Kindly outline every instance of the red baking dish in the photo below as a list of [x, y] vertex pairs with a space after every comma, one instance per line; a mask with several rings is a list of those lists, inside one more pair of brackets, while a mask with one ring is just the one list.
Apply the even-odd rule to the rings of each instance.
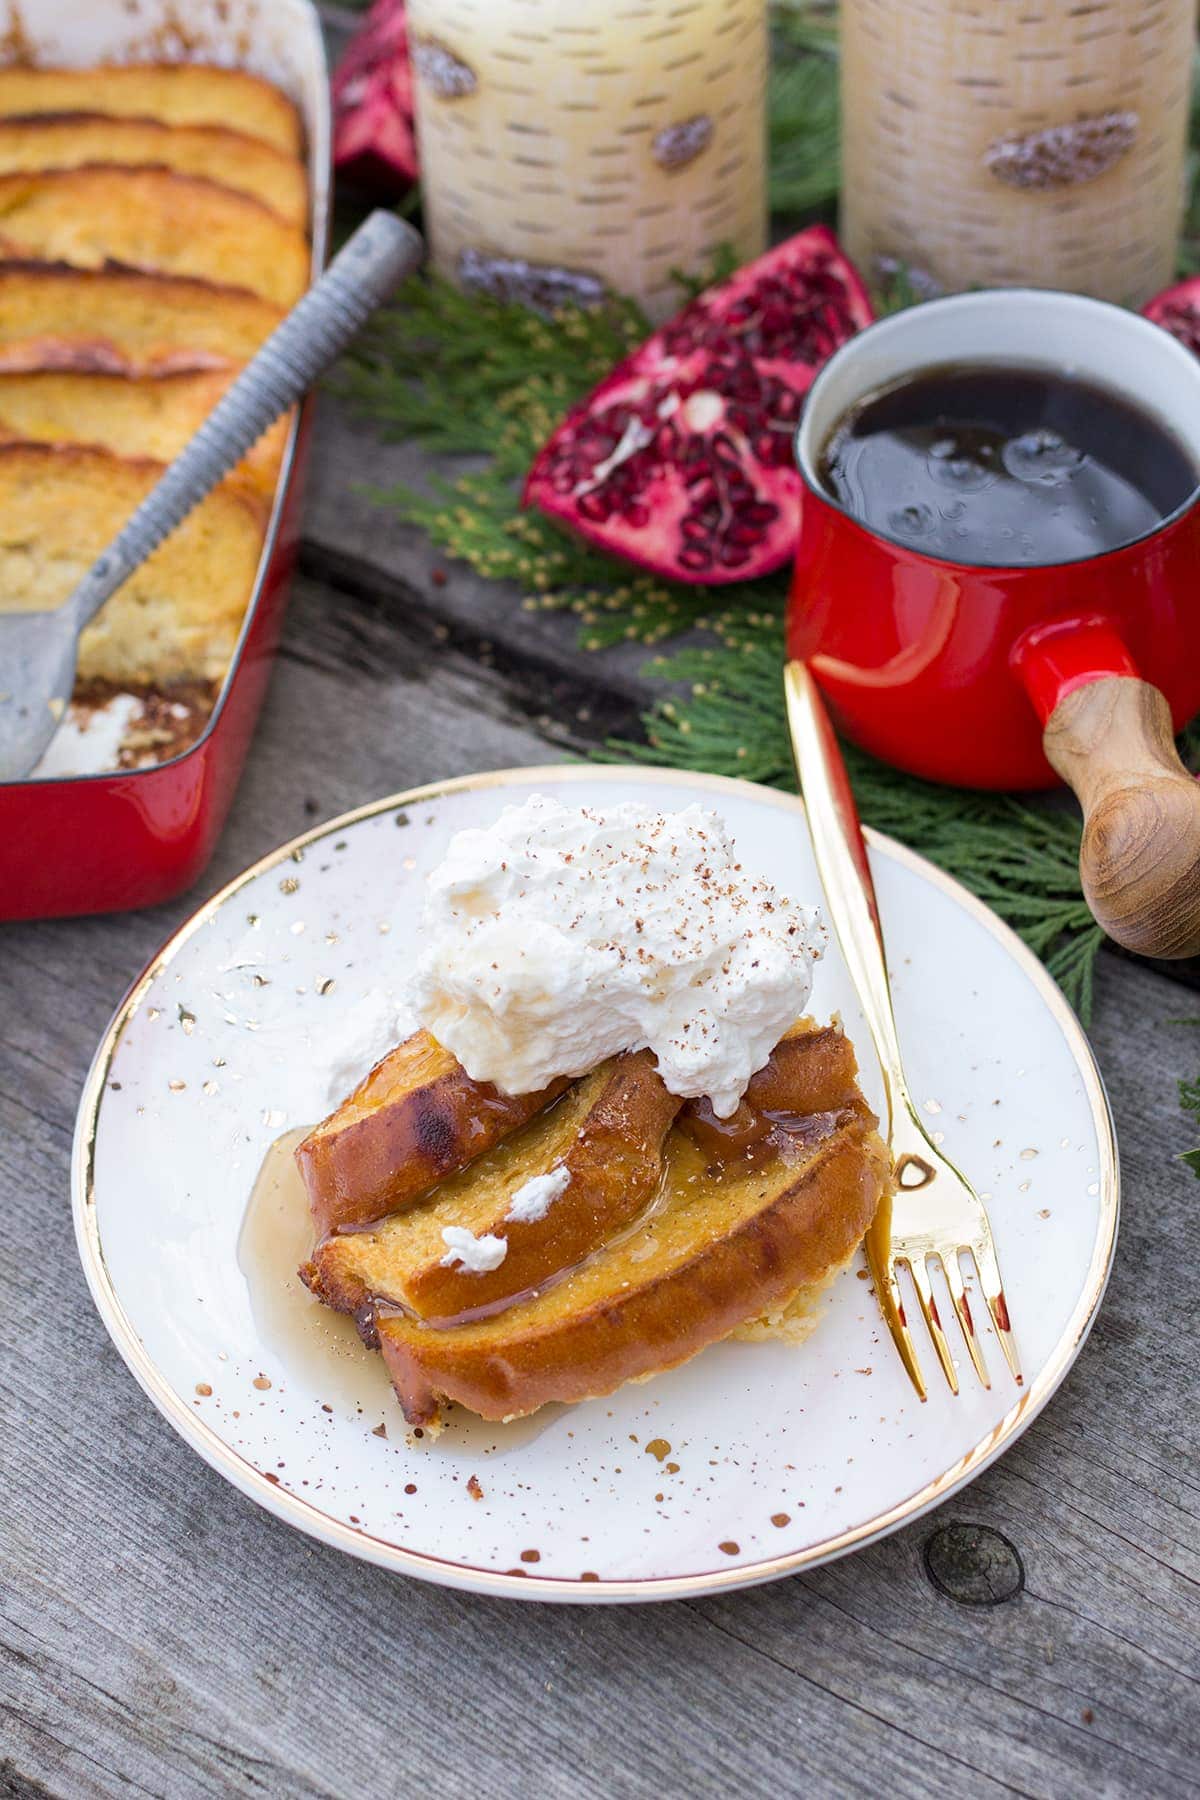
[[[298, 538], [310, 425], [307, 405], [293, 422], [252, 595], [236, 650], [212, 715], [197, 743], [171, 760], [148, 768], [0, 785], [0, 920], [128, 909], [161, 902], [184, 890], [199, 877], [211, 857], [236, 789], [280, 635]], [[132, 13], [123, 0], [38, 0], [25, 9], [22, 54], [44, 64], [89, 65], [107, 61], [198, 60], [244, 67], [273, 81], [299, 105], [307, 133], [310, 186], [310, 227], [314, 275], [325, 261], [330, 193], [330, 134], [327, 67], [317, 14], [308, 0], [189, 0], [185, 42], [172, 0], [146, 0]]]

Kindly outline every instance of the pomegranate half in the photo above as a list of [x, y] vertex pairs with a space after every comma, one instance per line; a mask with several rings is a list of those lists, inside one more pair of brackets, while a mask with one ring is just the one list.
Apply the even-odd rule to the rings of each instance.
[[1195, 353], [1200, 355], [1200, 277], [1191, 277], [1164, 290], [1149, 301], [1143, 309], [1144, 315], [1169, 331]]
[[404, 0], [377, 0], [348, 44], [331, 81], [334, 131], [333, 158], [335, 170], [355, 185], [386, 195], [401, 195], [417, 180], [418, 164], [413, 119], [414, 105]]
[[602, 548], [675, 581], [714, 584], [751, 579], [785, 564], [796, 545], [801, 489], [793, 458], [793, 439], [804, 396], [828, 355], [874, 317], [863, 284], [828, 229], [815, 225], [784, 242], [722, 283], [703, 292], [641, 346], [567, 416], [532, 464], [522, 498]]

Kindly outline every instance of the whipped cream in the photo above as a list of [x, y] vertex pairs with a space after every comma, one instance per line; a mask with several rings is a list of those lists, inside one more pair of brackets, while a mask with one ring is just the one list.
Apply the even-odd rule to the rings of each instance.
[[34, 779], [56, 779], [110, 771], [118, 768], [124, 740], [143, 707], [143, 700], [131, 694], [117, 693], [103, 704], [90, 708], [70, 706], [32, 774]]
[[571, 1177], [567, 1167], [560, 1165], [544, 1174], [530, 1178], [513, 1194], [505, 1221], [516, 1223], [537, 1222], [544, 1218], [551, 1204], [563, 1195], [570, 1183]]
[[534, 1091], [559, 1076], [578, 1077], [620, 1051], [650, 1049], [668, 1090], [683, 1098], [706, 1096], [721, 1118], [733, 1113], [749, 1080], [805, 1006], [825, 937], [814, 910], [796, 905], [742, 867], [722, 820], [697, 806], [666, 815], [631, 803], [600, 810], [568, 807], [539, 795], [519, 807], [507, 807], [492, 827], [458, 832], [428, 880], [419, 959], [411, 996], [419, 1020], [454, 1054], [470, 1076], [516, 1094]]
[[325, 1069], [325, 1099], [330, 1109], [336, 1107], [383, 1058], [415, 1030], [415, 1023], [408, 1008], [393, 996], [381, 990], [371, 990], [353, 1004], [337, 1024], [323, 1024], [312, 1050]]
[[491, 1233], [476, 1236], [466, 1228], [451, 1226], [442, 1229], [442, 1236], [448, 1251], [440, 1260], [443, 1266], [451, 1267], [458, 1266], [470, 1273], [490, 1273], [502, 1264], [507, 1254], [507, 1240]]

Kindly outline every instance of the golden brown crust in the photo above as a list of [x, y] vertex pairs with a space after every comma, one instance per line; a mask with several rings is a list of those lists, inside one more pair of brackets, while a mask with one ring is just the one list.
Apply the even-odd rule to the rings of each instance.
[[[234, 379], [239, 371], [193, 371], [142, 378], [93, 371], [40, 369], [18, 374], [0, 369], [0, 439], [10, 442], [93, 445], [134, 460], [147, 455], [162, 463], [173, 461]], [[270, 497], [274, 492], [291, 422], [289, 414], [271, 426], [238, 467], [238, 473], [260, 493]]]
[[225, 368], [248, 359], [282, 319], [282, 309], [241, 287], [190, 277], [123, 269], [83, 270], [65, 264], [11, 260], [0, 261], [0, 371], [76, 369], [134, 376]]
[[344, 1103], [316, 1127], [297, 1148], [296, 1159], [307, 1189], [317, 1237], [372, 1223], [422, 1197], [435, 1184], [460, 1170], [528, 1121], [569, 1085], [562, 1080], [533, 1095], [506, 1097], [490, 1084], [474, 1083], [453, 1057], [425, 1031], [418, 1031], [383, 1059]]
[[122, 117], [150, 119], [173, 125], [227, 125], [258, 138], [293, 157], [302, 151], [302, 127], [296, 107], [277, 87], [250, 72], [200, 63], [149, 62], [124, 65], [101, 65], [83, 69], [17, 66], [0, 69], [0, 114], [17, 116], [92, 109]]
[[[79, 680], [108, 680], [119, 686], [159, 685], [175, 679], [213, 680], [222, 677], [255, 582], [267, 514], [263, 496], [231, 477], [210, 494], [126, 582], [80, 636]], [[163, 473], [163, 465], [148, 458], [122, 458], [86, 445], [0, 444], [0, 611], [45, 610], [57, 607]]]
[[158, 120], [114, 117], [94, 110], [0, 117], [0, 173], [75, 168], [88, 164], [153, 166], [215, 180], [256, 198], [293, 226], [305, 228], [308, 214], [307, 177], [302, 163], [248, 134], [222, 125], [167, 125]]
[[156, 168], [89, 165], [80, 168], [0, 175], [0, 245], [6, 255], [61, 261], [82, 268], [103, 268], [108, 261], [143, 270], [202, 278], [237, 285], [283, 307], [295, 303], [309, 283], [310, 255], [305, 235], [256, 199], [210, 180]]
[[[449, 1321], [511, 1299], [573, 1267], [636, 1219], [653, 1196], [663, 1173], [663, 1143], [682, 1102], [665, 1089], [652, 1055], [646, 1051], [617, 1058], [573, 1090], [572, 1094], [431, 1195], [419, 1211], [381, 1224], [374, 1233], [337, 1237], [318, 1247], [304, 1274], [310, 1288], [337, 1310], [356, 1312], [368, 1298], [398, 1304], [422, 1318]], [[507, 1245], [504, 1261], [494, 1270], [478, 1272], [444, 1264], [443, 1225], [465, 1225], [475, 1236], [500, 1235]], [[539, 1218], [513, 1221], [507, 1216], [514, 1196], [527, 1180], [553, 1169], [564, 1172], [568, 1184]]]
[[786, 1302], [799, 1289], [814, 1285], [850, 1254], [873, 1217], [886, 1183], [887, 1155], [866, 1117], [858, 1116], [825, 1141], [809, 1164], [736, 1229], [701, 1246], [686, 1262], [649, 1280], [608, 1294], [576, 1312], [544, 1311], [537, 1301], [480, 1325], [440, 1331], [400, 1317], [379, 1317], [376, 1322], [380, 1347], [407, 1420], [415, 1425], [436, 1418], [442, 1401], [458, 1401], [488, 1420], [525, 1415], [550, 1401], [572, 1402], [607, 1394], [629, 1380], [678, 1366], [749, 1320]]

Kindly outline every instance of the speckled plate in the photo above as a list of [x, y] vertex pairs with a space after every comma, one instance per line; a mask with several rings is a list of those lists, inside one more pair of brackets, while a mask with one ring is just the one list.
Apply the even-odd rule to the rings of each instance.
[[[80, 1107], [73, 1176], [78, 1245], [96, 1304], [121, 1354], [156, 1406], [205, 1460], [277, 1517], [353, 1554], [446, 1585], [525, 1598], [588, 1601], [662, 1598], [765, 1581], [842, 1553], [917, 1516], [975, 1475], [1031, 1421], [1066, 1374], [1095, 1314], [1111, 1262], [1119, 1198], [1115, 1146], [1102, 1084], [1079, 1026], [1042, 968], [991, 913], [929, 864], [887, 839], [873, 839], [872, 855], [892, 961], [897, 1014], [915, 1091], [950, 1152], [987, 1196], [1027, 1382], [1013, 1387], [994, 1339], [984, 1345], [995, 1386], [983, 1391], [966, 1365], [957, 1401], [938, 1380], [930, 1345], [920, 1345], [932, 1380], [928, 1404], [915, 1400], [858, 1269], [826, 1296], [822, 1325], [804, 1346], [723, 1344], [679, 1370], [577, 1408], [554, 1407], [509, 1428], [457, 1417], [438, 1440], [409, 1440], [378, 1363], [293, 1277], [306, 1245], [302, 1207], [284, 1181], [255, 1181], [273, 1143], [326, 1111], [331, 1044], [379, 989], [402, 989], [426, 872], [440, 859], [450, 835], [550, 785], [593, 805], [632, 799], [669, 809], [700, 800], [723, 813], [746, 861], [800, 899], [819, 894], [803, 811], [794, 799], [745, 784], [636, 769], [555, 768], [482, 775], [386, 800], [310, 832], [251, 869], [196, 912], [133, 986], [100, 1045]], [[869, 1066], [866, 1033], [835, 947], [819, 967], [813, 1011], [841, 1011]]]

